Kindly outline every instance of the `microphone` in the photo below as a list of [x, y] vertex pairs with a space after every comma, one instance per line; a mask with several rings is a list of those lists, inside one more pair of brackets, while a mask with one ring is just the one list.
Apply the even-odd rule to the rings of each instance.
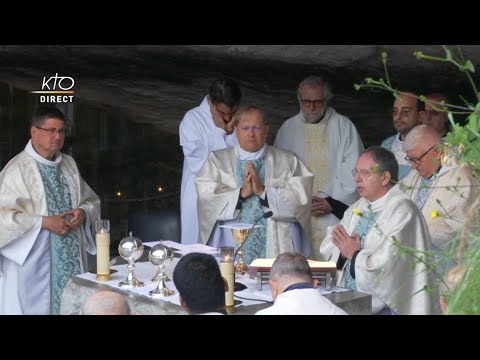
[[[247, 235], [245, 239], [239, 246], [234, 255], [234, 261], [236, 260], [237, 254], [240, 252], [241, 248], [243, 252], [243, 246], [246, 242], [253, 230], [256, 225], [261, 219], [265, 218], [265, 219], [270, 217], [274, 214], [273, 213], [272, 211], [268, 211], [258, 218], [249, 230]], [[234, 284], [234, 292], [241, 291], [247, 288], [247, 286], [241, 283], [235, 281]], [[237, 270], [236, 269], [235, 272], [235, 276], [237, 272]], [[246, 264], [241, 265], [246, 267]], [[242, 272], [242, 274], [244, 269], [243, 267]], [[247, 268], [248, 270], [248, 265]]]
[[236, 251], [234, 255], [234, 262], [235, 260], [237, 255], [240, 250], [241, 248], [242, 250], [243, 246], [246, 242], [253, 230], [256, 225], [260, 220], [264, 218], [266, 219], [274, 215], [272, 211], [269, 211], [265, 213], [260, 217], [258, 218], [249, 230], [249, 231], [245, 239], [240, 245]]

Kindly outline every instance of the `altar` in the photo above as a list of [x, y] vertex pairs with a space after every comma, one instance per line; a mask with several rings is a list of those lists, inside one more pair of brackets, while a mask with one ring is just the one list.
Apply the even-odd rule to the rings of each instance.
[[[60, 315], [80, 315], [82, 305], [91, 293], [101, 290], [109, 290], [121, 293], [126, 297], [133, 312], [140, 315], [187, 315], [187, 313], [180, 305], [178, 293], [172, 281], [165, 282], [167, 286], [176, 292], [173, 296], [165, 297], [152, 296], [148, 293], [158, 285], [150, 280], [156, 275], [157, 268], [148, 262], [136, 263], [135, 272], [137, 278], [145, 283], [143, 287], [129, 288], [122, 288], [118, 284], [127, 277], [127, 265], [112, 266], [111, 280], [105, 281], [97, 281], [95, 273], [86, 273], [75, 276], [69, 280], [64, 289], [62, 296]], [[257, 279], [251, 278], [247, 275], [237, 276], [236, 280], [246, 285], [247, 289], [235, 293], [235, 305], [226, 309], [232, 315], [252, 315], [256, 312], [271, 305], [272, 299], [268, 282], [264, 281], [261, 291], [257, 286]], [[349, 314], [364, 315], [371, 315], [371, 295], [355, 291], [332, 286], [330, 290], [319, 287], [319, 291], [326, 297]], [[166, 275], [171, 278], [173, 271], [178, 259], [174, 258], [166, 266]]]

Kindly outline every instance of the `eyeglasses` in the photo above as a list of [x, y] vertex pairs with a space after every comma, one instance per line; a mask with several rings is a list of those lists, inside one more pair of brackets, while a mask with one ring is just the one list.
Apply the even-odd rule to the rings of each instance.
[[438, 145], [434, 145], [431, 147], [425, 152], [420, 156], [418, 157], [412, 158], [408, 156], [407, 156], [404, 158], [407, 162], [412, 163], [413, 163], [416, 165], [420, 165], [422, 158], [429, 152]]
[[361, 170], [353, 169], [351, 172], [353, 177], [356, 177], [354, 176], [358, 175], [362, 177], [368, 177], [372, 172], [370, 170], [362, 169]]
[[311, 107], [312, 105], [312, 104], [316, 107], [320, 107], [325, 103], [326, 99], [325, 97], [324, 99], [312, 100], [305, 99], [301, 99], [302, 104], [306, 107]]
[[239, 126], [240, 131], [244, 132], [248, 132], [251, 130], [253, 130], [254, 133], [260, 133], [265, 127], [265, 125], [257, 125], [251, 126], [241, 125], [243, 126]]
[[47, 132], [52, 137], [57, 133], [61, 136], [65, 136], [66, 132], [66, 129], [64, 128], [58, 129], [52, 128], [48, 128], [48, 129], [37, 126], [35, 126], [36, 128]]
[[409, 116], [413, 110], [411, 109], [413, 108], [403, 108], [400, 110], [399, 110], [395, 108], [393, 110], [392, 108], [391, 115], [392, 117], [396, 117], [399, 116], [400, 118], [404, 118]]

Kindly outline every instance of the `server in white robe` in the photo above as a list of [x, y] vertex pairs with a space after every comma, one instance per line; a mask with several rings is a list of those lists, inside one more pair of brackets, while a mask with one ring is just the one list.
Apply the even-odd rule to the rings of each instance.
[[361, 198], [347, 209], [343, 218], [338, 225], [330, 227], [320, 249], [321, 254], [328, 260], [337, 262], [337, 285], [372, 294], [372, 311], [376, 314], [432, 314], [432, 302], [429, 290], [433, 288], [432, 279], [425, 263], [417, 260], [417, 256], [422, 256], [431, 246], [430, 238], [424, 217], [416, 206], [398, 185], [393, 185], [398, 175], [398, 165], [392, 152], [377, 146], [365, 150], [360, 156], [354, 169], [355, 179]]
[[197, 216], [197, 194], [195, 186], [195, 178], [206, 160], [210, 151], [221, 149], [238, 144], [233, 130], [233, 124], [232, 117], [241, 100], [241, 90], [236, 82], [226, 79], [218, 79], [211, 84], [208, 94], [199, 106], [188, 111], [181, 122], [179, 128], [180, 143], [184, 156], [184, 160], [181, 187], [181, 242], [185, 244], [193, 244], [198, 242], [199, 234]]
[[270, 272], [269, 281], [274, 302], [272, 306], [257, 312], [256, 315], [347, 315], [347, 313], [323, 296], [317, 288], [318, 281], [313, 278], [311, 269], [307, 260], [302, 254], [290, 252], [286, 252], [279, 255], [274, 262]]
[[411, 163], [414, 170], [401, 182], [402, 188], [411, 198], [422, 212], [426, 220], [435, 250], [448, 251], [455, 243], [455, 239], [462, 228], [466, 212], [473, 203], [478, 195], [479, 184], [469, 167], [453, 167], [442, 165], [441, 160], [445, 149], [441, 146], [442, 140], [438, 130], [428, 125], [418, 125], [408, 135], [405, 141], [406, 159]]
[[100, 216], [100, 199], [80, 176], [77, 166], [72, 157], [60, 152], [64, 142], [66, 125], [63, 113], [54, 107], [40, 107], [32, 118], [30, 133], [31, 138], [24, 150], [12, 159], [5, 167], [0, 174], [0, 314], [58, 314], [60, 307], [60, 297], [65, 284], [71, 276], [86, 271], [87, 265], [87, 251], [94, 255], [96, 250], [92, 234], [94, 222]]
[[325, 235], [326, 228], [330, 225], [338, 223], [347, 207], [359, 198], [351, 173], [360, 153], [364, 148], [360, 137], [354, 124], [346, 117], [338, 113], [328, 105], [333, 95], [329, 83], [319, 76], [309, 76], [299, 84], [297, 94], [300, 110], [298, 114], [287, 120], [280, 128], [276, 136], [274, 146], [292, 151], [304, 161], [309, 169], [315, 175], [312, 200], [312, 242], [314, 251], [310, 257], [320, 261], [318, 250]]
[[216, 247], [227, 245], [234, 246], [230, 230], [223, 231], [218, 225], [234, 220], [252, 224], [270, 209], [274, 215], [267, 219], [263, 219], [258, 223], [262, 226], [253, 230], [243, 248], [247, 250], [244, 261], [248, 264], [256, 258], [273, 258], [285, 251], [297, 251], [307, 255], [312, 251], [309, 236], [311, 226], [310, 220], [311, 193], [313, 182], [313, 175], [299, 158], [291, 152], [265, 145], [269, 126], [260, 109], [254, 106], [240, 108], [235, 117], [235, 131], [239, 142], [239, 146], [211, 152], [196, 180], [198, 196], [198, 208], [200, 231], [200, 242]]

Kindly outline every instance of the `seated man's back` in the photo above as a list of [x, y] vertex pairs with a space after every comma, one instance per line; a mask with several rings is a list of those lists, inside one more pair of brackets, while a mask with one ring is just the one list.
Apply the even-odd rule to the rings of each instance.
[[286, 252], [279, 255], [272, 266], [269, 281], [272, 291], [272, 296], [275, 302], [273, 306], [262, 310], [256, 313], [258, 315], [347, 315], [345, 312], [320, 294], [319, 290], [315, 288], [317, 281], [313, 279], [311, 269], [306, 258], [302, 254], [290, 252]]

